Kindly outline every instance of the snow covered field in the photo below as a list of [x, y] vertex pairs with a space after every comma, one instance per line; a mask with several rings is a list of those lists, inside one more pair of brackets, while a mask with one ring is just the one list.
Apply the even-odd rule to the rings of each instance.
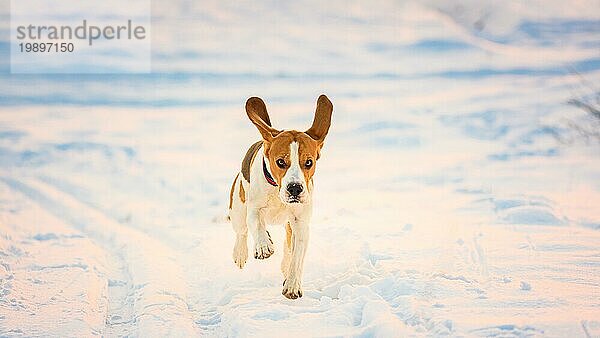
[[[338, 1], [251, 4], [182, 1], [153, 3], [153, 75], [9, 75], [5, 57], [0, 83], [0, 336], [283, 336], [394, 336], [599, 337], [600, 327], [600, 143], [579, 129], [599, 131], [598, 119], [568, 100], [597, 103], [600, 79], [600, 5], [597, 1], [490, 5], [467, 1], [457, 4]], [[230, 258], [235, 236], [226, 218], [230, 186], [248, 146], [260, 137], [242, 110], [247, 97], [260, 96], [266, 101], [275, 127], [305, 129], [311, 121], [316, 97], [325, 92], [334, 104], [333, 124], [315, 176], [315, 206], [301, 299], [293, 301], [282, 297], [280, 270], [283, 226], [271, 227], [277, 252], [265, 261], [252, 260], [240, 271]], [[7, 56], [8, 43], [0, 42], [0, 55]]]

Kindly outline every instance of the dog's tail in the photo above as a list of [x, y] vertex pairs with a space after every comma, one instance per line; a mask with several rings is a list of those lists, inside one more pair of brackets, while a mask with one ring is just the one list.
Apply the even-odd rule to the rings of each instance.
[[225, 213], [221, 213], [219, 212], [213, 216], [211, 222], [216, 224], [220, 224], [230, 222], [231, 220], [231, 218], [229, 212]]

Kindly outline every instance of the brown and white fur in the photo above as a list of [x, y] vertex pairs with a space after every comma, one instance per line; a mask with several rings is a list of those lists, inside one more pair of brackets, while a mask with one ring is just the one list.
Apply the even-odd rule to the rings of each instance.
[[[236, 236], [236, 241], [233, 251], [233, 260], [240, 269], [244, 267], [248, 256], [247, 236], [249, 231], [254, 241], [254, 258], [259, 259], [266, 259], [274, 253], [274, 245], [265, 225], [280, 224], [285, 225], [286, 232], [281, 269], [284, 278], [282, 295], [291, 299], [302, 297], [301, 283], [304, 259], [309, 239], [309, 226], [312, 210], [313, 173], [330, 126], [333, 105], [324, 94], [317, 99], [317, 106], [312, 126], [305, 132], [290, 130], [278, 130], [272, 127], [265, 104], [260, 98], [252, 97], [246, 103], [247, 115], [260, 132], [263, 139], [250, 147], [242, 164], [242, 169], [235, 178], [230, 194], [230, 217]], [[263, 160], [269, 173], [278, 186], [269, 183], [263, 167]]]

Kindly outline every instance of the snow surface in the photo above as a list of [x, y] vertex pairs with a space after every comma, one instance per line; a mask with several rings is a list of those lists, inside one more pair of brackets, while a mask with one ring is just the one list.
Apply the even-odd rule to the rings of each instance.
[[[153, 2], [153, 75], [8, 75], [8, 60], [4, 60], [0, 82], [0, 264], [0, 336], [287, 336], [589, 336], [600, 336], [600, 148], [596, 140], [583, 137], [568, 126], [597, 124], [585, 111], [565, 103], [574, 98], [588, 99], [597, 93], [600, 80], [600, 6], [597, 1], [480, 4], [476, 1], [421, 4], [415, 2], [299, 1], [286, 3], [192, 2]], [[334, 120], [315, 179], [315, 208], [303, 285], [305, 297], [292, 301], [281, 296], [280, 249], [266, 261], [251, 260], [241, 272], [232, 262], [233, 231], [225, 219], [230, 185], [247, 147], [259, 137], [242, 110], [247, 97], [257, 95], [266, 99], [275, 127], [303, 129], [310, 123], [317, 95], [324, 91], [334, 103]], [[271, 230], [277, 249], [282, 248], [283, 228], [275, 225]], [[8, 56], [8, 43], [1, 42], [0, 54]]]

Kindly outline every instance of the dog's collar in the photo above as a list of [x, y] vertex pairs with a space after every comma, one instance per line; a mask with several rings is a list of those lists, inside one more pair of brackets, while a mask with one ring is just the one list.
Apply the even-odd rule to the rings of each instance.
[[276, 182], [271, 175], [268, 170], [267, 167], [264, 157], [263, 158], [263, 171], [266, 181], [271, 185], [276, 187], [277, 186], [278, 186]]

